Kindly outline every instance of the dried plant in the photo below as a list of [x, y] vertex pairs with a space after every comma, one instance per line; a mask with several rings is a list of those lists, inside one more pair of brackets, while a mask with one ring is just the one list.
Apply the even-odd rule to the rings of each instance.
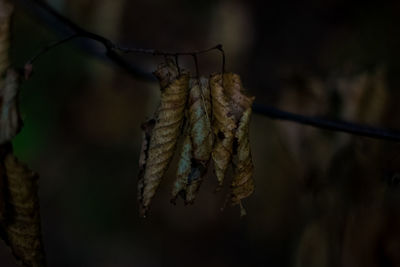
[[[249, 126], [252, 109], [251, 108], [254, 98], [246, 95], [238, 75], [230, 73], [212, 75], [209, 80], [203, 78], [190, 80], [188, 98], [185, 112], [179, 108], [174, 111], [179, 113], [179, 124], [182, 114], [186, 114], [186, 125], [183, 132], [184, 138], [177, 169], [177, 175], [172, 192], [172, 200], [174, 204], [179, 194], [184, 199], [185, 204], [193, 203], [204, 176], [207, 172], [211, 156], [213, 160], [219, 187], [223, 185], [226, 170], [231, 163], [234, 171], [230, 197], [232, 205], [241, 204], [241, 200], [254, 192], [253, 167], [249, 137]], [[152, 198], [168, 165], [164, 164], [160, 172], [158, 168], [154, 169], [158, 175], [156, 179], [145, 179], [143, 170], [155, 165], [148, 154], [149, 140], [150, 135], [150, 148], [152, 143], [157, 144], [164, 143], [163, 139], [168, 133], [168, 128], [163, 129], [167, 132], [160, 137], [154, 135], [155, 128], [151, 133], [147, 133], [150, 127], [146, 126], [140, 159], [139, 190], [139, 201], [146, 197], [145, 182], [151, 189]], [[173, 153], [172, 147], [164, 152], [160, 151], [163, 146], [157, 145], [159, 149], [157, 156], [157, 162], [168, 163]], [[164, 114], [166, 111], [159, 109], [154, 120], [157, 122], [166, 117], [177, 117]], [[174, 130], [174, 135], [169, 137], [173, 140], [174, 148], [179, 133]], [[160, 79], [161, 86], [167, 86], [171, 82]], [[179, 93], [179, 103], [186, 103], [181, 98], [184, 94]], [[150, 202], [145, 202], [144, 206], [147, 211]], [[175, 124], [172, 119], [170, 124]], [[245, 214], [244, 208], [241, 215]]]

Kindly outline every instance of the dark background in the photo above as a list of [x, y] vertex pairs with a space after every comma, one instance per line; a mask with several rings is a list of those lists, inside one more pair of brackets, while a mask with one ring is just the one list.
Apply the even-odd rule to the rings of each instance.
[[[80, 47], [88, 44], [81, 41], [67, 44], [51, 51], [35, 63], [33, 77], [22, 85], [21, 100], [24, 127], [13, 143], [17, 155], [40, 174], [40, 192], [43, 235], [49, 266], [94, 266], [98, 267], [151, 266], [400, 266], [399, 168], [400, 152], [398, 144], [334, 133], [286, 122], [278, 122], [255, 114], [252, 121], [251, 138], [255, 168], [256, 193], [244, 201], [248, 215], [240, 219], [238, 206], [221, 211], [226, 192], [215, 194], [216, 178], [210, 174], [204, 182], [194, 205], [185, 207], [180, 201], [175, 207], [169, 203], [176, 163], [172, 164], [153, 202], [150, 216], [144, 220], [137, 217], [136, 188], [141, 135], [140, 124], [152, 115], [159, 100], [159, 85], [132, 76], [119, 67], [88, 54]], [[84, 28], [128, 46], [163, 49], [171, 51], [187, 51], [206, 48], [219, 43], [223, 44], [227, 55], [227, 70], [239, 73], [245, 86], [258, 103], [271, 105], [301, 114], [341, 119], [399, 130], [399, 71], [400, 67], [399, 2], [311, 1], [304, 3], [297, 1], [204, 1], [52, 0], [49, 4]], [[34, 53], [47, 44], [64, 36], [66, 30], [54, 22], [44, 23], [31, 9], [19, 3], [14, 13], [12, 57], [15, 66], [22, 66]], [[211, 52], [199, 58], [201, 74], [206, 76], [221, 69], [219, 52]], [[164, 58], [145, 55], [128, 55], [127, 59], [150, 74]], [[0, 243], [1, 267], [16, 266], [7, 248]], [[182, 66], [194, 71], [191, 58], [181, 58]], [[90, 49], [102, 49], [94, 45]]]

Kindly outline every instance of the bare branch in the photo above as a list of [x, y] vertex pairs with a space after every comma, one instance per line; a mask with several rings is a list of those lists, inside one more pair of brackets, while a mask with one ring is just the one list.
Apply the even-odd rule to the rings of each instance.
[[[70, 36], [54, 44], [58, 45], [76, 37], [80, 37], [100, 42], [106, 49], [106, 55], [108, 59], [128, 72], [135, 77], [149, 81], [154, 81], [155, 79], [151, 74], [141, 69], [137, 66], [127, 61], [116, 52], [117, 50], [126, 53], [143, 53], [153, 55], [173, 56], [177, 59], [178, 55], [187, 55], [192, 56], [208, 52], [214, 50], [220, 50], [222, 57], [222, 73], [225, 73], [225, 54], [222, 45], [219, 44], [213, 47], [203, 50], [188, 52], [171, 52], [152, 49], [131, 48], [127, 48], [116, 45], [105, 37], [87, 31], [67, 18], [60, 14], [45, 2], [40, 0], [15, 0], [18, 2], [32, 9], [35, 9], [40, 18], [45, 21], [50, 21], [49, 17], [55, 20], [69, 30]], [[400, 133], [387, 130], [350, 122], [329, 120], [322, 118], [306, 116], [276, 109], [276, 108], [255, 103], [253, 107], [254, 112], [272, 119], [276, 119], [295, 122], [300, 124], [307, 125], [327, 130], [347, 133], [355, 135], [391, 141], [400, 142]], [[87, 52], [97, 54], [100, 58], [106, 59], [97, 51], [86, 49]], [[43, 18], [44, 15], [48, 18]]]
[[355, 123], [349, 122], [344, 121], [332, 120], [316, 117], [306, 116], [277, 109], [273, 107], [257, 104], [253, 104], [253, 111], [258, 114], [274, 119], [290, 121], [323, 129], [333, 131], [346, 133], [361, 136], [391, 141], [400, 142], [400, 133], [383, 129]]

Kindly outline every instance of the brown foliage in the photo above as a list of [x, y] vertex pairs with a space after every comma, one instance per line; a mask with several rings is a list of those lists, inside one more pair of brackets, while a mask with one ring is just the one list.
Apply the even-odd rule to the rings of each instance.
[[225, 174], [231, 160], [232, 152], [232, 148], [234, 137], [234, 131], [236, 127], [236, 123], [229, 104], [229, 100], [225, 94], [222, 79], [222, 75], [219, 74], [211, 76], [210, 83], [213, 107], [213, 130], [216, 137], [214, 148], [212, 154], [213, 161], [214, 163], [215, 173], [217, 177], [219, 185], [222, 186], [224, 180]]
[[251, 108], [254, 98], [245, 95], [243, 87], [239, 76], [232, 73], [228, 73], [223, 75], [216, 75], [212, 77], [211, 87], [212, 89], [214, 118], [213, 123], [214, 131], [217, 137], [216, 143], [213, 152], [213, 157], [216, 173], [220, 186], [222, 185], [226, 171], [231, 160], [233, 160], [234, 176], [232, 184], [231, 204], [240, 204], [240, 200], [252, 194], [254, 190], [254, 183], [252, 178], [253, 172], [253, 165], [251, 155], [249, 137], [249, 127], [251, 112]]
[[238, 204], [242, 199], [247, 197], [253, 193], [254, 189], [254, 182], [252, 178], [254, 166], [253, 165], [249, 137], [249, 127], [251, 111], [251, 108], [248, 108], [244, 113], [239, 123], [238, 129], [235, 135], [237, 142], [237, 147], [233, 162], [234, 175], [232, 185], [232, 196], [231, 200], [232, 204]]
[[29, 169], [26, 165], [22, 163], [10, 152], [5, 158], [4, 162], [7, 178], [6, 182], [8, 186], [6, 202], [7, 210], [7, 216], [3, 224], [4, 238], [6, 242], [10, 247], [15, 257], [25, 266], [30, 266], [34, 267], [45, 266], [45, 258], [41, 236], [41, 230], [39, 208], [38, 188], [37, 183], [38, 179], [38, 175]]
[[190, 85], [190, 90], [188, 99], [187, 116], [188, 127], [181, 153], [177, 173], [177, 178], [172, 193], [173, 203], [179, 193], [187, 203], [193, 203], [197, 192], [201, 184], [202, 179], [206, 172], [211, 154], [213, 143], [213, 138], [210, 119], [211, 111], [210, 92], [207, 79], [203, 78], [199, 81], [196, 79], [192, 79]]
[[[177, 175], [172, 192], [172, 200], [173, 204], [178, 196], [182, 196], [186, 204], [193, 203], [209, 164], [211, 156], [212, 157], [219, 187], [222, 186], [226, 171], [231, 163], [234, 171], [230, 199], [232, 205], [241, 204], [242, 199], [252, 194], [254, 190], [253, 171], [253, 166], [250, 149], [249, 134], [249, 125], [254, 98], [246, 95], [238, 75], [232, 73], [211, 75], [209, 82], [206, 78], [190, 79], [188, 99], [186, 107], [177, 104], [178, 109], [174, 110], [174, 115], [168, 114], [173, 111], [159, 109], [155, 117], [155, 129], [146, 131], [140, 158], [139, 191], [139, 199], [142, 203], [141, 214], [146, 211], [173, 154], [173, 150], [180, 132], [165, 126], [162, 133], [154, 134], [162, 118], [164, 125], [180, 125], [184, 113], [186, 118], [183, 143], [178, 164]], [[159, 78], [161, 87], [169, 87], [174, 78], [169, 69], [161, 68], [155, 73]], [[179, 103], [185, 103], [186, 96], [179, 90]], [[146, 177], [146, 172], [150, 165], [155, 175]], [[157, 153], [152, 152], [152, 144], [157, 144]], [[167, 148], [163, 147], [165, 143], [170, 144]], [[152, 127], [143, 127], [147, 130]], [[171, 143], [166, 143], [165, 138]], [[150, 154], [155, 153], [156, 157]], [[185, 107], [185, 112], [181, 107]]]
[[140, 213], [144, 216], [159, 185], [164, 175], [173, 156], [178, 138], [180, 133], [184, 115], [184, 110], [186, 103], [189, 75], [184, 73], [180, 74], [172, 62], [161, 65], [155, 73], [160, 82], [161, 90], [161, 102], [155, 116], [155, 123], [154, 127], [149, 135], [149, 142], [148, 146], [145, 150], [146, 155], [141, 156], [145, 159], [143, 166], [144, 170], [143, 177], [139, 181], [139, 193], [138, 198], [140, 205]]

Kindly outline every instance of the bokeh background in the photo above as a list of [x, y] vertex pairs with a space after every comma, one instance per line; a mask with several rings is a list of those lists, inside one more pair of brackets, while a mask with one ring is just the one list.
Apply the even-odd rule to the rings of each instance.
[[[216, 179], [211, 172], [204, 182], [194, 205], [185, 207], [180, 201], [175, 207], [169, 203], [176, 162], [172, 164], [153, 202], [150, 216], [144, 220], [137, 217], [136, 188], [141, 136], [140, 124], [152, 115], [159, 100], [158, 84], [131, 75], [113, 64], [90, 55], [79, 40], [54, 49], [35, 63], [33, 77], [24, 83], [20, 98], [25, 127], [13, 142], [16, 154], [40, 175], [40, 198], [43, 235], [49, 266], [92, 266], [101, 267], [156, 266], [400, 266], [400, 190], [400, 148], [398, 144], [325, 131], [287, 122], [278, 122], [254, 113], [251, 129], [251, 139], [255, 168], [256, 193], [244, 201], [248, 216], [240, 219], [238, 206], [221, 211], [227, 192], [215, 193]], [[399, 2], [353, 2], [340, 0], [318, 1], [209, 1], [48, 0], [51, 6], [84, 28], [128, 46], [183, 51], [206, 48], [219, 43], [223, 44], [227, 55], [227, 70], [240, 73], [245, 86], [260, 104], [270, 105], [302, 114], [347, 120], [399, 130], [400, 68]], [[16, 66], [21, 66], [37, 51], [47, 44], [64, 36], [66, 30], [51, 21], [44, 22], [28, 6], [17, 4], [13, 29], [12, 59]], [[217, 51], [199, 57], [200, 73], [206, 76], [221, 69], [221, 59]], [[126, 55], [130, 62], [150, 74], [164, 58], [145, 55]], [[5, 245], [0, 243], [0, 265], [6, 267], [17, 266]], [[181, 58], [181, 65], [193, 71], [191, 58]], [[89, 49], [103, 49], [93, 44]]]

